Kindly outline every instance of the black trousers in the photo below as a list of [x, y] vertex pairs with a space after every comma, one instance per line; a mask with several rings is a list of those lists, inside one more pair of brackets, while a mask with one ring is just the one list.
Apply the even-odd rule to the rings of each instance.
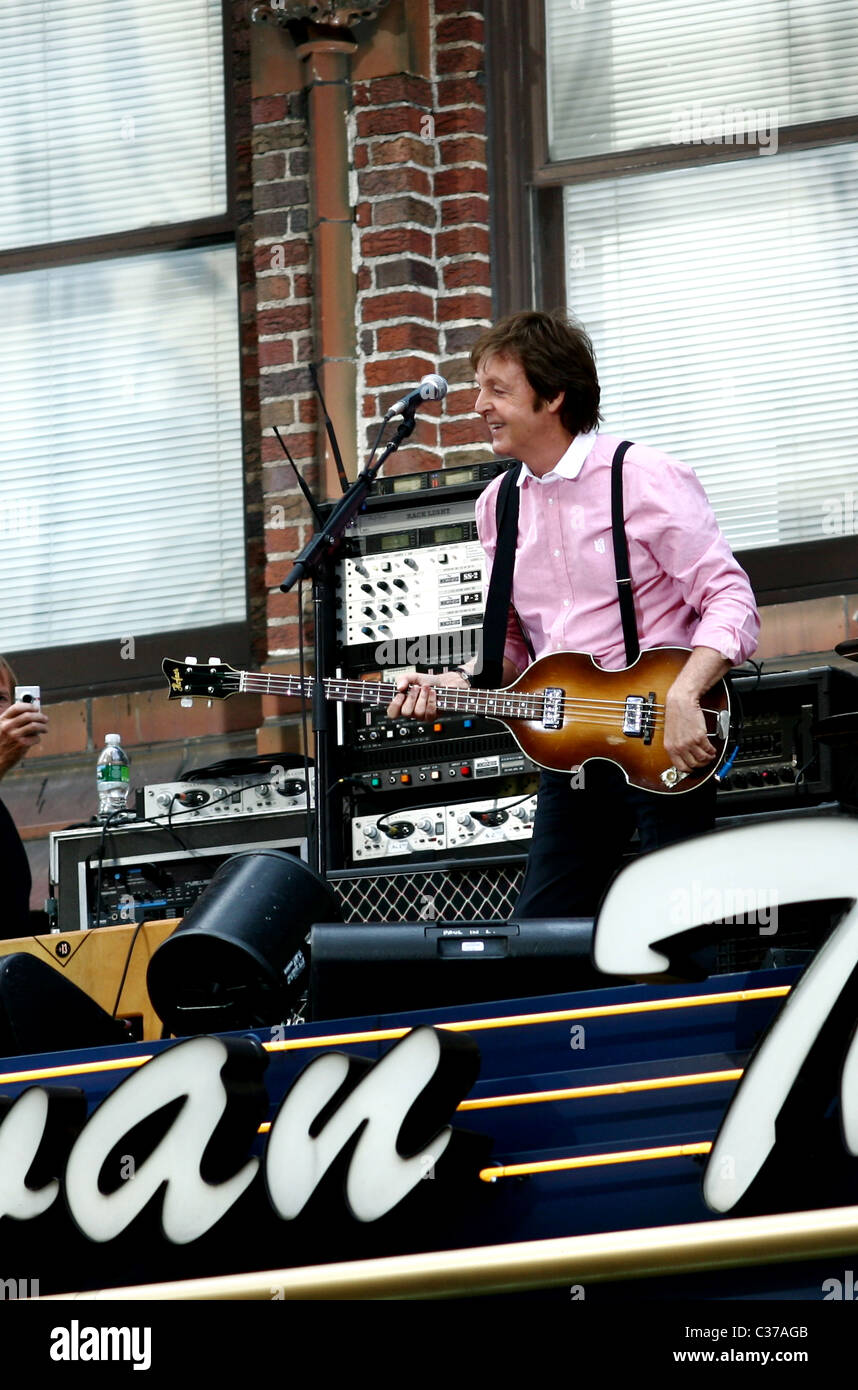
[[673, 796], [653, 794], [630, 787], [617, 767], [596, 760], [583, 766], [583, 786], [573, 787], [569, 773], [543, 772], [540, 782], [533, 836], [523, 885], [513, 917], [595, 917], [598, 905], [620, 864], [623, 853], [637, 828], [642, 850], [652, 850], [695, 835], [714, 827], [716, 784], [714, 776], [692, 791]]

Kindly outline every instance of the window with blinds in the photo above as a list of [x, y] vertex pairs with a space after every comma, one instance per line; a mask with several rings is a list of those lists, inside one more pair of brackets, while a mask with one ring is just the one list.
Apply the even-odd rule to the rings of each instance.
[[5, 249], [191, 220], [226, 210], [223, 43], [220, 0], [79, 0], [60, 6], [53, 0], [5, 0], [0, 10], [0, 248]]
[[0, 16], [0, 366], [0, 531], [10, 583], [4, 596], [3, 651], [31, 652], [244, 621], [246, 613], [236, 243], [228, 209], [222, 9], [220, 0], [77, 0], [67, 7], [37, 0], [5, 0]]
[[736, 124], [740, 113], [774, 113], [779, 128], [855, 114], [858, 109], [858, 9], [853, 0], [703, 0], [690, 5], [687, 0], [545, 0], [549, 154], [552, 161], [664, 145], [674, 140], [697, 119], [715, 134], [719, 125]]
[[15, 578], [4, 594], [3, 642], [8, 651], [213, 625], [242, 618], [245, 604], [239, 378], [234, 249], [228, 246], [139, 256], [41, 269], [0, 277], [0, 374], [6, 386], [0, 402], [0, 518], [4, 518], [6, 568]]
[[[858, 290], [854, 273], [854, 248], [858, 224], [858, 141], [845, 118], [858, 116], [858, 10], [851, 0], [758, 0], [692, 7], [674, 0], [606, 0], [594, 5], [545, 0], [549, 156], [562, 164], [565, 277], [568, 307], [587, 325], [597, 349], [606, 429], [664, 448], [696, 466], [731, 545], [741, 549], [819, 539], [858, 529], [858, 505], [849, 506], [858, 405]], [[700, 157], [668, 168], [658, 153], [683, 145]], [[805, 143], [789, 137], [810, 122], [819, 123]], [[607, 158], [625, 153], [622, 173]]]

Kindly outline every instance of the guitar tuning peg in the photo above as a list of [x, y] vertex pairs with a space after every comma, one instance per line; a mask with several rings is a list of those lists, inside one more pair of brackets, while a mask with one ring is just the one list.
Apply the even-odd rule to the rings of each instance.
[[180, 701], [181, 707], [187, 708], [191, 708], [193, 705], [193, 699], [188, 697], [183, 697]]
[[189, 665], [197, 665], [197, 658], [193, 656], [186, 656], [184, 664]]
[[208, 659], [208, 665], [216, 665], [221, 664], [221, 658], [214, 656]]

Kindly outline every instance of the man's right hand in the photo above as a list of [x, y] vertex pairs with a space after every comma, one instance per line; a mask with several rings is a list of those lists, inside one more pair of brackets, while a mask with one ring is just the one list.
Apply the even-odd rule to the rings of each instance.
[[397, 684], [397, 694], [387, 709], [388, 718], [411, 717], [422, 720], [433, 718], [437, 710], [435, 686], [443, 686], [458, 689], [470, 689], [468, 682], [457, 672], [448, 672], [438, 675], [417, 674], [401, 678]]
[[29, 751], [47, 731], [48, 717], [29, 703], [18, 701], [7, 708], [0, 716], [0, 776], [2, 776], [23, 759]]

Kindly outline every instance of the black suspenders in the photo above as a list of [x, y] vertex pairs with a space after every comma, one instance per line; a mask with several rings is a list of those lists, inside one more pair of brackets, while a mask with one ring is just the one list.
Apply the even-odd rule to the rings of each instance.
[[627, 665], [632, 665], [638, 658], [640, 651], [632, 591], [627, 541], [624, 523], [623, 488], [623, 463], [626, 453], [631, 446], [631, 441], [624, 441], [617, 447], [612, 462], [611, 492], [613, 545], [620, 611], [626, 652]]

